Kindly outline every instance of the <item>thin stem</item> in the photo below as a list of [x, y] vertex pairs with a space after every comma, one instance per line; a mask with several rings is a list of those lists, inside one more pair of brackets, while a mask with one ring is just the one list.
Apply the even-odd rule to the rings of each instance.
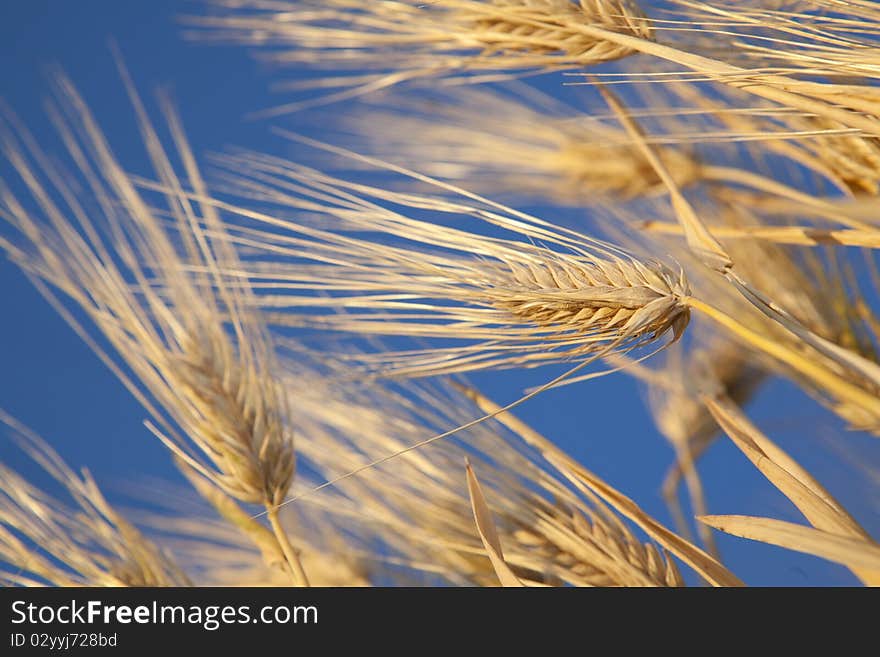
[[268, 567], [281, 570], [290, 577], [294, 584], [298, 584], [297, 577], [292, 567], [288, 565], [288, 559], [277, 533], [271, 531], [244, 511], [235, 500], [202, 476], [184, 461], [176, 458], [177, 466], [203, 498], [207, 500], [221, 516], [237, 528], [259, 548], [264, 562]]
[[302, 564], [297, 550], [292, 546], [286, 533], [281, 524], [278, 514], [278, 507], [267, 505], [266, 510], [270, 524], [291, 570], [296, 586], [310, 587], [310, 583]]

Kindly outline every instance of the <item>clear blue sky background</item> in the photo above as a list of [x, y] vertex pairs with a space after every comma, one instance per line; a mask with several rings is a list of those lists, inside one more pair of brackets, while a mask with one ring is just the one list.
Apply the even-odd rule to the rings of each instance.
[[[166, 0], [1, 0], [0, 5], [0, 94], [43, 140], [57, 149], [42, 111], [48, 67], [60, 64], [83, 93], [108, 135], [119, 158], [133, 171], [148, 171], [130, 111], [107, 44], [111, 37], [118, 42], [128, 66], [143, 92], [160, 85], [172, 91], [196, 151], [202, 153], [232, 144], [283, 152], [268, 132], [268, 123], [242, 122], [241, 116], [279, 101], [267, 89], [274, 73], [251, 60], [243, 50], [232, 47], [212, 47], [184, 42], [174, 16], [199, 9], [198, 2]], [[7, 259], [0, 257], [0, 406], [47, 438], [73, 467], [87, 466], [110, 494], [144, 474], [176, 477], [164, 448], [141, 425], [146, 414]], [[659, 483], [673, 454], [654, 429], [637, 386], [627, 376], [615, 375], [595, 382], [563, 388], [531, 401], [519, 414], [667, 524], [672, 524], [659, 494]], [[875, 536], [880, 528], [877, 498], [825, 442], [843, 443], [857, 458], [879, 467], [875, 440], [860, 434], [844, 433], [839, 422], [787, 383], [773, 382], [750, 408], [751, 417], [833, 490]], [[711, 512], [754, 514], [800, 520], [790, 504], [762, 480], [750, 465], [727, 441], [718, 442], [702, 463]], [[764, 585], [819, 585], [855, 583], [848, 571], [820, 560], [745, 541], [718, 536], [727, 565], [749, 583]], [[532, 374], [489, 373], [473, 379], [496, 400], [511, 400], [537, 381]], [[0, 456], [29, 476], [38, 474], [0, 437]]]

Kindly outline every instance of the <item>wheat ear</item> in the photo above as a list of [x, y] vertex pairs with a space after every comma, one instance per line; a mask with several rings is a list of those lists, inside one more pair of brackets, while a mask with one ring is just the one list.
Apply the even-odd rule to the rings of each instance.
[[[140, 131], [163, 190], [158, 196], [173, 221], [171, 229], [118, 163], [86, 105], [66, 77], [56, 78], [62, 110], [51, 110], [56, 126], [88, 192], [78, 194], [14, 117], [9, 117], [18, 139], [10, 129], [2, 131], [3, 152], [32, 198], [31, 210], [4, 187], [0, 207], [3, 217], [18, 231], [19, 241], [2, 241], [4, 247], [149, 411], [155, 423], [151, 428], [177, 457], [238, 501], [261, 504], [270, 512], [285, 497], [294, 473], [295, 459], [285, 400], [273, 379], [272, 348], [244, 288], [227, 289], [219, 275], [221, 263], [234, 267], [235, 254], [223, 238], [219, 218], [213, 208], [196, 206], [189, 201], [131, 82], [123, 72], [138, 118]], [[77, 303], [116, 351], [116, 359], [107, 354], [40, 281], [49, 283]], [[174, 111], [165, 103], [165, 114], [190, 184], [198, 191], [205, 188]], [[276, 522], [272, 522], [282, 546], [286, 540]], [[290, 567], [298, 572], [294, 554]], [[212, 230], [209, 238], [201, 221]]]
[[[481, 73], [514, 75], [530, 69], [551, 69], [584, 67], [622, 58], [635, 52], [631, 48], [583, 33], [579, 26], [586, 24], [600, 25], [611, 31], [652, 39], [652, 25], [636, 5], [628, 0], [445, 0], [428, 4], [411, 0], [395, 0], [379, 4], [336, 0], [281, 3], [266, 7], [257, 2], [229, 3], [219, 0], [217, 15], [186, 18], [194, 28], [189, 35], [201, 40], [250, 44], [264, 49], [263, 56], [278, 64], [303, 63], [337, 72], [351, 69], [356, 75], [322, 79], [322, 87], [343, 86], [343, 90], [306, 101], [297, 101], [259, 114], [269, 116], [357, 96], [416, 78]], [[362, 75], [363, 69], [380, 72]]]

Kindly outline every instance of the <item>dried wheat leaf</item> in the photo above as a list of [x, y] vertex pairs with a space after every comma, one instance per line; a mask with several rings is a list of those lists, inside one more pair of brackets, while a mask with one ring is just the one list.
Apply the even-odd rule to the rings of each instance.
[[[754, 426], [733, 402], [723, 397], [716, 399], [705, 399], [706, 406], [733, 442], [749, 459], [803, 514], [810, 523], [819, 530], [860, 540], [872, 541], [870, 536], [831, 495], [828, 491], [805, 470]], [[853, 573], [867, 585], [880, 585], [880, 573], [854, 567]]]
[[862, 569], [880, 572], [880, 545], [873, 542], [841, 536], [793, 523], [767, 518], [733, 515], [710, 515], [697, 518], [702, 522], [721, 531], [737, 536], [767, 543], [834, 561], [851, 568]]
[[491, 516], [491, 512], [486, 502], [479, 483], [469, 461], [466, 467], [468, 488], [477, 529], [493, 567], [502, 585], [506, 587], [524, 587], [523, 583], [513, 572], [504, 559], [501, 545], [496, 528]]
[[[750, 422], [735, 404], [728, 399], [721, 397], [716, 399], [704, 399], [705, 404], [719, 424], [735, 443], [746, 455], [785, 495], [791, 499], [811, 522], [821, 529], [828, 531], [843, 531], [867, 538], [866, 533], [822, 485]], [[773, 464], [767, 468], [764, 464]]]

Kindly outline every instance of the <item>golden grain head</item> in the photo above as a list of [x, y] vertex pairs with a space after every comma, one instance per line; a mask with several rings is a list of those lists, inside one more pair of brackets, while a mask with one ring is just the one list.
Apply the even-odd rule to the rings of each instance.
[[[813, 152], [832, 174], [845, 184], [853, 194], [866, 194], [875, 196], [880, 194], [880, 138], [858, 135], [836, 135], [824, 136], [820, 134], [813, 140], [806, 140], [800, 145]], [[827, 120], [816, 119], [817, 129], [831, 131], [841, 129], [840, 125]]]
[[195, 38], [249, 44], [268, 49], [264, 56], [280, 63], [306, 63], [320, 67], [356, 69], [370, 68], [395, 69], [399, 72], [419, 75], [451, 73], [456, 71], [496, 69], [503, 70], [582, 66], [618, 59], [632, 53], [632, 49], [592, 36], [579, 28], [589, 24], [647, 39], [654, 37], [651, 23], [631, 0], [447, 0], [425, 3], [414, 0], [396, 0], [377, 3], [354, 3], [349, 0], [303, 1], [267, 5], [257, 2], [221, 3], [216, 16], [190, 18]]
[[[65, 115], [56, 111], [52, 115], [78, 175], [63, 176], [14, 116], [2, 132], [3, 152], [31, 198], [21, 202], [8, 188], [0, 200], [0, 209], [17, 234], [15, 239], [0, 243], [25, 270], [59, 290], [81, 308], [116, 351], [114, 356], [107, 355], [71, 315], [65, 315], [151, 413], [155, 431], [175, 454], [241, 501], [277, 504], [285, 495], [295, 471], [292, 436], [283, 397], [272, 377], [273, 358], [268, 336], [249, 301], [247, 288], [226, 289], [217, 274], [223, 267], [235, 269], [237, 261], [214, 210], [191, 203], [133, 89], [132, 102], [141, 111], [139, 128], [150, 153], [159, 183], [139, 182], [118, 163], [81, 97], [65, 77], [56, 79], [61, 104], [72, 111]], [[166, 104], [166, 116], [190, 183], [198, 190], [204, 187], [175, 113]], [[44, 293], [54, 300], [53, 292], [44, 286]]]
[[278, 504], [285, 496], [293, 478], [295, 465], [292, 437], [284, 416], [276, 411], [281, 407], [278, 386], [271, 380], [248, 382], [242, 380], [245, 374], [214, 354], [205, 354], [205, 349], [216, 345], [216, 341], [199, 344], [189, 340], [180, 356], [171, 365], [169, 380], [188, 412], [179, 414], [178, 419], [189, 436], [200, 445], [217, 469], [216, 480], [227, 493], [244, 502]]
[[564, 54], [566, 58], [592, 63], [613, 60], [631, 54], [626, 48], [587, 36], [577, 30], [577, 25], [583, 21], [645, 38], [652, 38], [651, 25], [634, 2], [627, 0], [496, 0], [487, 3], [471, 2], [450, 3], [450, 23], [458, 25], [460, 34], [468, 34], [467, 26], [472, 32], [472, 39], [483, 46], [486, 52], [521, 52], [537, 54]]
[[512, 263], [502, 269], [505, 279], [492, 287], [487, 297], [493, 305], [505, 309], [522, 320], [540, 326], [578, 334], [587, 334], [598, 331], [627, 338], [662, 334], [672, 327], [679, 334], [687, 322], [687, 310], [681, 299], [688, 294], [687, 283], [662, 263], [641, 263], [635, 260], [594, 260], [561, 259], [531, 266]]
[[[585, 508], [573, 509], [564, 505], [548, 505], [537, 513], [530, 526], [519, 525], [505, 544], [505, 557], [510, 564], [518, 567], [524, 578], [551, 583], [556, 579], [569, 585], [582, 586], [658, 587], [683, 586], [683, 581], [675, 562], [666, 555], [661, 555], [654, 544], [641, 542], [625, 524], [607, 520], [599, 513]], [[541, 567], [541, 560], [547, 560], [542, 570], [533, 570]]]
[[[655, 260], [642, 262], [614, 246], [574, 232], [551, 227], [547, 222], [477, 198], [400, 194], [332, 178], [279, 159], [242, 155], [223, 160], [240, 195], [270, 203], [269, 214], [251, 212], [231, 204], [226, 208], [254, 221], [256, 227], [230, 228], [250, 251], [241, 275], [249, 277], [270, 323], [345, 332], [354, 337], [370, 334], [453, 341], [460, 344], [428, 350], [347, 355], [378, 375], [415, 376], [517, 366], [527, 367], [593, 356], [604, 349], [626, 350], [654, 342], [671, 328], [676, 339], [687, 325], [689, 287], [684, 275]], [[507, 237], [494, 238], [446, 225], [450, 219], [479, 222], [477, 228], [501, 228]], [[432, 210], [434, 221], [415, 218], [416, 212]], [[293, 262], [277, 260], [283, 253], [292, 256]], [[303, 220], [287, 220], [292, 213]]]
[[[583, 186], [581, 194], [600, 193], [607, 197], [621, 200], [660, 193], [664, 188], [655, 170], [636, 148], [630, 145], [599, 144], [593, 141], [572, 141], [563, 146], [559, 153], [559, 174], [568, 178], [569, 186], [573, 189]], [[690, 154], [683, 150], [672, 148], [658, 149], [658, 155], [679, 186], [686, 188], [700, 179], [700, 169], [698, 161]]]

